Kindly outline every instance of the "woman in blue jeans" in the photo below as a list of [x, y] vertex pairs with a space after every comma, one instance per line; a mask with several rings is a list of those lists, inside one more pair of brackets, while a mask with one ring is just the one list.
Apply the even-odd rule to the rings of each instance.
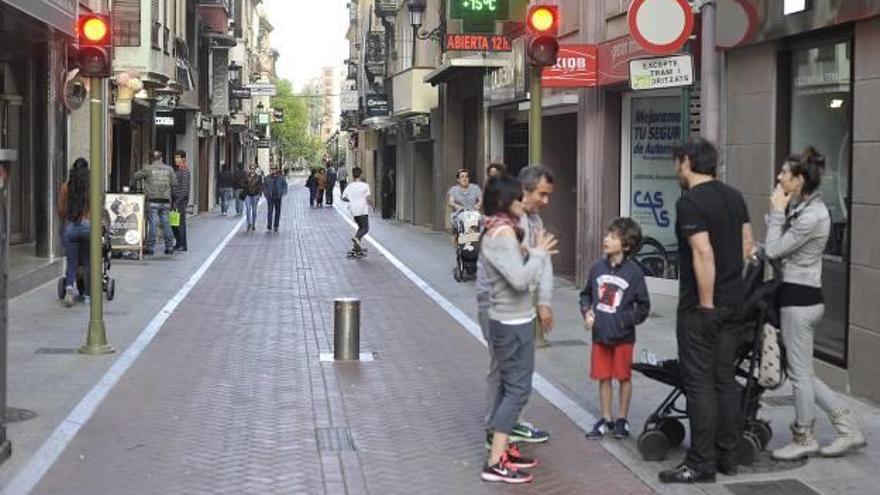
[[89, 209], [89, 173], [88, 162], [82, 158], [78, 158], [72, 166], [68, 182], [63, 185], [59, 197], [59, 213], [64, 221], [63, 239], [67, 261], [65, 280], [65, 289], [64, 304], [69, 307], [74, 305], [77, 270], [80, 265], [84, 266], [85, 282], [84, 300], [88, 292], [88, 279], [90, 262], [89, 253], [90, 230]]

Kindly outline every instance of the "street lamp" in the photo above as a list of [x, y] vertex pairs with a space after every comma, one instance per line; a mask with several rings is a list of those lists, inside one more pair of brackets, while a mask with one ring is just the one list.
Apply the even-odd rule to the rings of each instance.
[[408, 0], [407, 5], [410, 15], [411, 24], [416, 32], [421, 26], [424, 12], [426, 9], [427, 0]]

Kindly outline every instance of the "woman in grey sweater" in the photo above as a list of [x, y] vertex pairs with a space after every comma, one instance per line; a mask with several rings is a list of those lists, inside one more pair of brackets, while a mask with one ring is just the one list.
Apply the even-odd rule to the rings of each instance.
[[[793, 388], [796, 418], [791, 427], [793, 438], [791, 443], [773, 452], [773, 458], [780, 460], [795, 460], [819, 453], [825, 456], [840, 456], [867, 444], [851, 411], [845, 408], [835, 393], [815, 375], [813, 367], [814, 334], [824, 315], [824, 306], [821, 285], [823, 255], [830, 233], [830, 214], [818, 190], [824, 166], [824, 158], [809, 146], [803, 155], [788, 157], [778, 177], [778, 184], [771, 198], [771, 212], [768, 216], [768, 231], [765, 249], [768, 257], [782, 260], [783, 283], [780, 293], [781, 330], [786, 347], [787, 369]], [[830, 445], [820, 448], [815, 435], [815, 405], [819, 406], [828, 416], [837, 434], [836, 438]]]
[[530, 396], [534, 369], [534, 337], [533, 322], [536, 317], [533, 295], [547, 258], [555, 254], [556, 238], [542, 230], [538, 232], [535, 247], [529, 248], [523, 242], [524, 233], [519, 224], [520, 217], [524, 214], [522, 186], [516, 178], [504, 176], [490, 180], [485, 193], [483, 204], [487, 215], [485, 232], [482, 238], [480, 255], [484, 262], [486, 280], [489, 286], [489, 342], [499, 363], [503, 392], [495, 406], [489, 423], [494, 431], [489, 459], [481, 474], [482, 480], [512, 483], [524, 483], [532, 481], [532, 475], [518, 469], [536, 466], [537, 461], [523, 457], [515, 446], [508, 444], [509, 436]]

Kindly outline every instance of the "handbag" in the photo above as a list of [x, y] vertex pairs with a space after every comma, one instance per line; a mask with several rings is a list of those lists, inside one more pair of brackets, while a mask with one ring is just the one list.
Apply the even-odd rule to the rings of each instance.
[[172, 209], [169, 213], [169, 222], [170, 226], [175, 227], [180, 227], [181, 217], [180, 212], [176, 209]]
[[784, 383], [786, 376], [786, 369], [784, 355], [784, 350], [779, 329], [769, 324], [765, 324], [761, 332], [760, 358], [760, 362], [756, 372], [756, 380], [758, 385], [765, 389], [774, 389], [779, 387]]

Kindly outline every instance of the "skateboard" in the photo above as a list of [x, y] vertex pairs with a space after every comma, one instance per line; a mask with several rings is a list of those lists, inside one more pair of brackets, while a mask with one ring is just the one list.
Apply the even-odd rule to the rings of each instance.
[[347, 253], [347, 257], [350, 259], [355, 259], [366, 258], [367, 254], [367, 249], [355, 250], [357, 249], [353, 249]]

